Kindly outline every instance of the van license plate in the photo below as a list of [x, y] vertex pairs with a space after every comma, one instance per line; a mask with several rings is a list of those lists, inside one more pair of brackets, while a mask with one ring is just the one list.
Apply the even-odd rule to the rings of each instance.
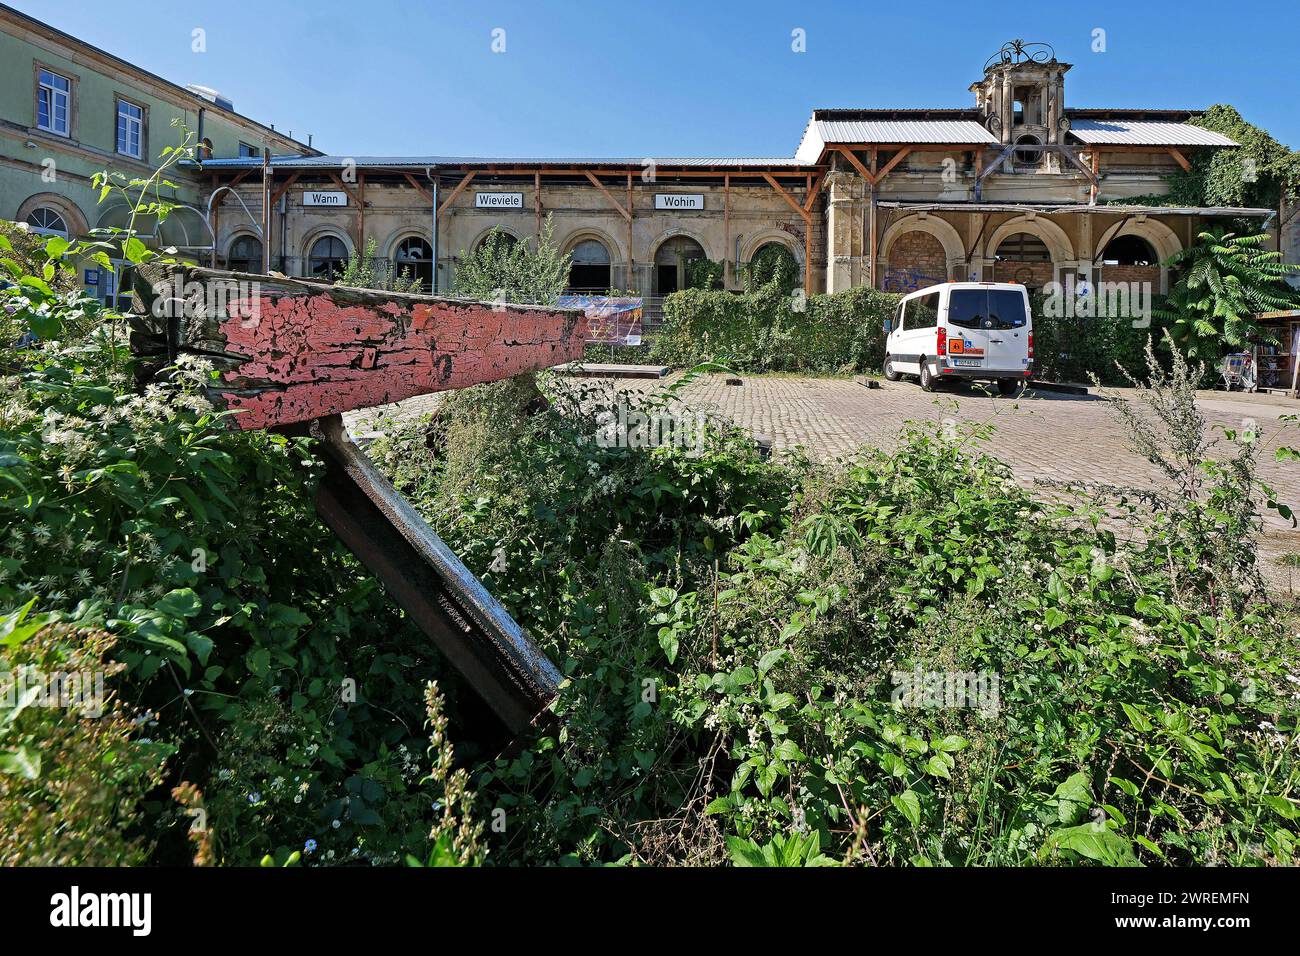
[[961, 367], [982, 367], [983, 363], [983, 359], [973, 358], [954, 358], [953, 361], [954, 365]]

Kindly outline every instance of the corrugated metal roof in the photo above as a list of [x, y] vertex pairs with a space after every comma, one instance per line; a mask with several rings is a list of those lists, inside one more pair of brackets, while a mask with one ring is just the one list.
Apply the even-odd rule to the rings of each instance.
[[981, 124], [972, 120], [818, 120], [815, 124], [817, 134], [824, 143], [875, 143], [906, 144], [910, 143], [995, 144], [999, 141]]
[[1219, 133], [1184, 123], [1114, 120], [1077, 119], [1072, 121], [1069, 133], [1085, 144], [1112, 145], [1210, 146], [1237, 146], [1236, 142]]
[[914, 212], [946, 211], [995, 213], [1008, 212], [1033, 212], [1049, 215], [1057, 213], [1118, 216], [1151, 215], [1251, 218], [1268, 218], [1276, 215], [1276, 210], [1254, 207], [1189, 207], [1130, 205], [1115, 203], [1092, 205], [1080, 203], [967, 202], [879, 201], [879, 208], [904, 209]]
[[[280, 156], [271, 158], [271, 165], [277, 168], [306, 169], [316, 168], [337, 169], [352, 163], [358, 168], [401, 168], [420, 169], [437, 166], [511, 166], [600, 167], [612, 166], [641, 168], [650, 163], [659, 167], [722, 168], [763, 167], [802, 168], [806, 165], [790, 157], [769, 158], [761, 157], [683, 157], [551, 158], [423, 156]], [[209, 159], [202, 164], [204, 168], [229, 169], [258, 168], [263, 163], [260, 158]]]

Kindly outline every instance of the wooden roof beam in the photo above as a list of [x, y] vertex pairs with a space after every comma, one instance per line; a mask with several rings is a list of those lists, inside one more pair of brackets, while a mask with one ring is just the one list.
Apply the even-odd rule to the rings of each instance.
[[777, 182], [775, 178], [769, 174], [764, 174], [764, 177], [768, 183], [791, 207], [807, 224], [811, 219], [811, 213]]
[[912, 152], [912, 147], [904, 147], [895, 154], [877, 174], [874, 182], [878, 184], [883, 181], [892, 170], [905, 158]]
[[626, 221], [631, 222], [632, 217], [629, 209], [625, 208], [599, 180], [596, 176], [587, 170], [586, 176], [589, 181], [601, 191], [610, 203], [625, 219]]
[[295, 173], [285, 180], [283, 184], [272, 192], [270, 199], [272, 205], [278, 203], [280, 199], [288, 190], [300, 178], [300, 174]]
[[476, 171], [471, 170], [462, 179], [453, 190], [446, 200], [440, 204], [437, 211], [437, 215], [440, 216], [470, 183], [476, 175]]
[[870, 184], [874, 185], [876, 181], [875, 177], [857, 157], [850, 148], [842, 146], [836, 146], [835, 149], [848, 160], [859, 174]]

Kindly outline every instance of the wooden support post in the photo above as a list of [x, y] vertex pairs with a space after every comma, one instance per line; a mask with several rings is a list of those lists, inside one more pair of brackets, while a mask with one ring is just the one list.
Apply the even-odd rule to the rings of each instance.
[[433, 202], [433, 194], [417, 179], [411, 173], [404, 173], [404, 178], [431, 206]]
[[477, 171], [469, 171], [462, 179], [444, 201], [438, 206], [437, 215], [440, 217], [460, 194], [470, 183], [475, 177]]
[[1100, 148], [1095, 146], [1092, 149], [1091, 163], [1093, 176], [1093, 180], [1090, 186], [1090, 190], [1089, 205], [1095, 205], [1097, 201], [1099, 192], [1100, 166]]
[[[804, 223], [805, 256], [804, 269], [804, 288], [805, 294], [811, 294], [811, 283], [812, 279], [811, 268], [811, 245], [812, 219], [810, 211], [785, 189], [777, 181], [770, 173], [764, 172], [763, 177], [774, 190], [781, 196], [802, 219]], [[811, 175], [808, 186], [811, 191]]]
[[722, 277], [724, 289], [727, 282], [727, 268], [730, 257], [731, 244], [730, 237], [729, 217], [730, 205], [729, 201], [730, 179], [730, 174], [724, 174], [724, 231], [723, 254], [723, 273]]
[[263, 152], [262, 183], [263, 244], [262, 271], [265, 275], [270, 273], [270, 253], [272, 242], [272, 218], [271, 205], [272, 174], [270, 163], [270, 150], [264, 147]]
[[870, 178], [869, 182], [870, 220], [870, 284], [872, 288], [878, 288], [879, 284], [877, 260], [877, 234], [878, 202], [876, 182], [876, 172], [878, 164], [878, 147], [872, 146], [870, 153]]
[[851, 148], [845, 147], [837, 147], [837, 149], [850, 163], [869, 185], [875, 183], [875, 175], [860, 161]]
[[[886, 176], [905, 158], [909, 155], [912, 150], [911, 146], [905, 146], [898, 150], [885, 166], [876, 174], [875, 179], [877, 184], [883, 181]], [[875, 152], [873, 149], [873, 156]]]
[[632, 173], [628, 172], [627, 177], [627, 193], [626, 197], [628, 213], [627, 220], [627, 244], [628, 248], [627, 271], [627, 292], [634, 293], [638, 290], [635, 283], [633, 242], [633, 222], [634, 214], [633, 191], [633, 182]]
[[365, 173], [358, 173], [358, 243], [356, 248], [364, 254], [366, 233], [365, 226]]
[[538, 170], [534, 175], [535, 199], [534, 203], [535, 209], [535, 232], [537, 237], [536, 244], [539, 248], [542, 231], [542, 210], [541, 187], [541, 174]]
[[603, 194], [610, 203], [626, 220], [630, 221], [631, 217], [629, 210], [625, 209], [605, 186], [600, 181], [594, 174], [589, 171], [585, 171], [586, 178]]

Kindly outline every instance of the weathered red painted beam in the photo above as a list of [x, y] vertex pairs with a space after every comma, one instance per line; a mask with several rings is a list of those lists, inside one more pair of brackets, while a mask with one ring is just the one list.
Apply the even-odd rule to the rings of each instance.
[[279, 277], [240, 274], [199, 268], [145, 266], [138, 278], [132, 344], [146, 376], [185, 351], [209, 357], [220, 371], [220, 383], [208, 390], [217, 406], [238, 412], [227, 419], [232, 427], [246, 430], [280, 426], [393, 402], [423, 394], [466, 387], [578, 360], [585, 345], [587, 318], [580, 310], [482, 303], [334, 286]]

